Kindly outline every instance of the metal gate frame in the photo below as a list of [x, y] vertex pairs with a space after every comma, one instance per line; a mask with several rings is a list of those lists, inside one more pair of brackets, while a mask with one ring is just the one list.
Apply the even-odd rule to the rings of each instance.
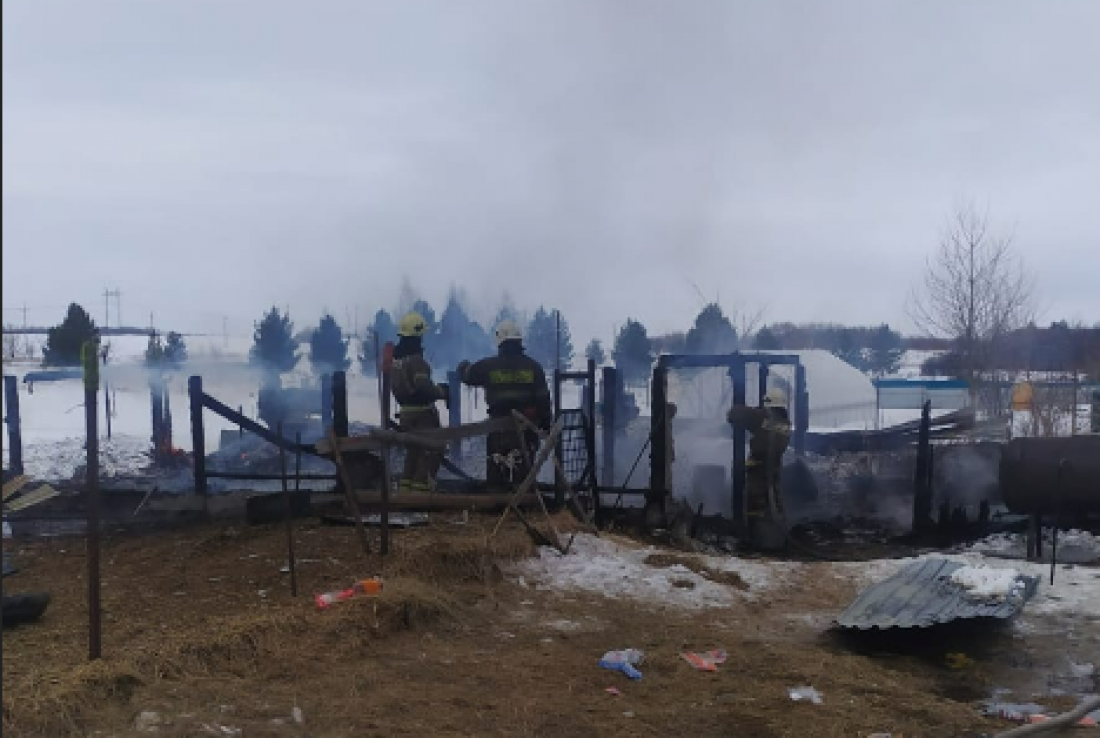
[[[568, 429], [580, 430], [583, 434], [586, 457], [586, 464], [577, 480], [569, 480], [575, 492], [584, 489], [590, 492], [592, 502], [590, 506], [598, 508], [599, 504], [596, 455], [595, 420], [596, 366], [594, 360], [588, 359], [586, 371], [571, 372], [554, 369], [554, 416], [556, 420], [567, 414], [577, 414], [580, 418], [580, 425], [567, 426]], [[582, 408], [562, 408], [562, 384], [567, 381], [580, 381], [584, 383], [582, 394]], [[560, 507], [565, 504], [565, 482], [560, 471], [555, 470], [555, 504]], [[562, 451], [564, 441], [554, 450], [560, 463], [564, 461]]]

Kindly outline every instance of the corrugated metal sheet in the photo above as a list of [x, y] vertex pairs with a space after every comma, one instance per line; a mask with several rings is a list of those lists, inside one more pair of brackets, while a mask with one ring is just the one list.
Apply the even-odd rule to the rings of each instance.
[[922, 628], [959, 619], [976, 618], [1009, 618], [1018, 613], [1038, 588], [1038, 577], [1018, 577], [1024, 584], [1022, 595], [1001, 599], [972, 597], [960, 586], [949, 581], [951, 573], [964, 565], [949, 560], [933, 558], [910, 563], [895, 575], [863, 591], [855, 601], [836, 619], [840, 627], [861, 629]]

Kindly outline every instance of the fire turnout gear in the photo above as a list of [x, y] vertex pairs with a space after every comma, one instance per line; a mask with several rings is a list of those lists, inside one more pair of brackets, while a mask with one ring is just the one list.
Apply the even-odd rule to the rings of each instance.
[[[406, 432], [413, 432], [441, 428], [440, 415], [434, 404], [439, 400], [448, 398], [443, 385], [437, 385], [432, 381], [430, 364], [424, 359], [419, 337], [403, 336], [395, 349], [390, 375], [392, 393], [401, 408], [398, 413], [400, 429]], [[440, 453], [416, 447], [408, 447], [406, 451], [402, 488], [430, 490], [442, 460]]]
[[501, 322], [497, 327], [495, 331], [495, 338], [498, 348], [506, 341], [522, 341], [522, 332], [513, 320], [508, 319]]
[[422, 337], [427, 333], [428, 327], [427, 321], [418, 313], [414, 312], [410, 312], [402, 318], [398, 332], [399, 337]]
[[766, 409], [771, 407], [788, 408], [788, 399], [786, 394], [782, 389], [775, 388], [768, 390], [763, 399], [763, 405]]
[[[517, 410], [542, 428], [550, 427], [553, 415], [551, 398], [544, 370], [538, 362], [524, 354], [518, 341], [509, 339], [502, 342], [497, 355], [483, 359], [473, 364], [464, 361], [458, 368], [460, 378], [465, 385], [484, 388], [489, 417], [507, 417]], [[491, 486], [500, 488], [524, 480], [528, 469], [519, 439], [514, 431], [489, 434], [487, 441], [487, 480]], [[527, 432], [525, 440], [529, 454], [533, 458], [538, 445], [537, 435]], [[511, 463], [501, 463], [502, 458], [511, 458]]]
[[728, 413], [729, 422], [745, 427], [751, 434], [749, 445], [749, 456], [746, 462], [746, 504], [750, 525], [753, 518], [772, 518], [776, 515], [783, 516], [782, 505], [779, 493], [782, 458], [790, 442], [791, 426], [786, 409], [782, 407], [751, 408], [744, 406], [734, 406]]

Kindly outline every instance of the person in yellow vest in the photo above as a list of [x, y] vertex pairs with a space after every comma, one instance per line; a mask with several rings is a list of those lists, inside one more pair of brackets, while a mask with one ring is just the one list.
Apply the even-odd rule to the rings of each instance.
[[[423, 355], [423, 338], [429, 328], [426, 321], [419, 313], [411, 312], [401, 320], [398, 332], [399, 339], [394, 351], [390, 377], [392, 393], [399, 406], [398, 414], [400, 430], [410, 432], [441, 428], [440, 415], [435, 403], [441, 400], [447, 402], [449, 398], [449, 385], [433, 383], [431, 367]], [[442, 458], [438, 452], [409, 446], [406, 451], [401, 489], [423, 491], [432, 490]]]
[[778, 523], [782, 521], [783, 511], [780, 496], [780, 473], [783, 455], [789, 445], [791, 433], [791, 425], [788, 414], [786, 393], [774, 387], [766, 393], [760, 409], [736, 404], [728, 413], [729, 422], [744, 427], [751, 433], [748, 458], [746, 462], [746, 504], [750, 538], [757, 521], [768, 520]]

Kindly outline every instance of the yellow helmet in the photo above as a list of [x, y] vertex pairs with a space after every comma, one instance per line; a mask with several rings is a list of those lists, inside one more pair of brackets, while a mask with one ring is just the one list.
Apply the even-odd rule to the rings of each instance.
[[404, 337], [421, 337], [425, 335], [428, 329], [427, 323], [423, 316], [416, 312], [410, 312], [402, 318], [399, 326], [398, 335]]

